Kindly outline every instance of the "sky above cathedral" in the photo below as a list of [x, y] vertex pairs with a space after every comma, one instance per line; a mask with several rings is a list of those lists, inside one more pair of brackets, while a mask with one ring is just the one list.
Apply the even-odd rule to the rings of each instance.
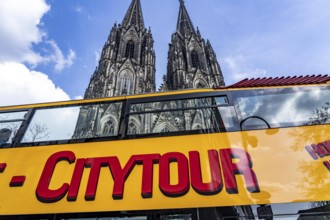
[[[73, 99], [82, 98], [90, 78], [96, 67], [101, 50], [114, 23], [121, 23], [132, 0], [0, 0], [0, 106], [18, 104]], [[204, 39], [209, 39], [215, 51], [227, 85], [232, 84], [244, 78], [260, 77], [323, 74], [330, 74], [330, 0], [220, 0], [186, 0], [185, 4], [194, 26], [198, 27]], [[157, 86], [158, 88], [166, 71], [168, 46], [171, 38], [171, 34], [175, 31], [179, 8], [179, 0], [141, 0], [142, 9], [146, 28], [150, 27], [155, 41]]]

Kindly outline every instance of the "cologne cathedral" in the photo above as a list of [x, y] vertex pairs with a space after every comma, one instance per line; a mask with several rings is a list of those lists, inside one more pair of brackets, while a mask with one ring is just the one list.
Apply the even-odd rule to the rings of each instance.
[[[83, 98], [87, 99], [156, 92], [155, 75], [156, 73], [154, 43], [151, 29], [145, 27], [140, 0], [132, 0], [121, 24], [114, 24], [102, 50], [98, 66], [91, 78]], [[211, 88], [215, 86], [223, 86], [224, 82], [222, 73], [214, 51], [209, 41], [204, 39], [198, 29], [194, 27], [183, 0], [180, 0], [180, 5], [176, 29], [172, 35], [168, 51], [167, 73], [163, 78], [163, 82], [158, 91], [163, 91], [194, 88]], [[212, 113], [193, 111], [184, 115], [175, 115], [171, 113], [159, 115], [148, 118], [138, 116], [129, 118], [128, 134], [134, 134], [157, 133], [167, 131], [178, 131], [186, 129], [208, 129], [212, 119]], [[112, 132], [118, 130], [119, 115], [117, 115], [121, 106], [117, 104], [112, 105], [81, 108], [76, 128], [73, 137], [78, 138], [101, 136], [118, 135]], [[162, 103], [163, 106], [143, 106], [150, 108], [165, 109], [177, 103]], [[193, 106], [197, 103], [187, 102], [186, 105]], [[158, 102], [152, 105], [159, 105]]]
[[[156, 69], [155, 64], [155, 52], [153, 47], [154, 41], [152, 35], [151, 29], [146, 29], [144, 22], [140, 0], [133, 0], [121, 24], [115, 24], [110, 32], [109, 36], [103, 48], [98, 67], [92, 76], [85, 94], [85, 98], [111, 97], [114, 96], [147, 93], [156, 91], [155, 76]], [[209, 88], [224, 85], [223, 76], [210, 42], [203, 39], [198, 29], [195, 29], [183, 1], [181, 0], [177, 24], [175, 32], [172, 36], [169, 46], [168, 55], [167, 74], [164, 78], [164, 82], [161, 88], [162, 91], [192, 88]]]
[[[98, 67], [93, 74], [86, 90], [84, 98], [89, 99], [156, 92], [155, 75], [156, 70], [155, 63], [155, 52], [153, 46], [154, 42], [151, 30], [145, 28], [140, 0], [132, 0], [127, 12], [121, 24], [115, 23], [103, 48]], [[172, 36], [168, 51], [167, 73], [163, 78], [163, 82], [158, 91], [162, 92], [181, 89], [204, 88], [211, 88], [215, 86], [224, 86], [223, 76], [215, 54], [210, 42], [203, 39], [199, 30], [194, 27], [183, 0], [180, 0], [180, 6], [176, 29]], [[199, 109], [189, 108], [198, 106], [211, 105], [210, 100], [188, 100], [175, 100], [163, 102], [154, 102], [131, 105], [130, 112], [147, 112], [151, 109], [156, 110], [174, 109], [178, 107], [192, 109], [188, 111], [160, 111], [160, 113], [134, 114], [130, 115], [128, 119], [127, 135], [155, 134], [188, 130], [206, 132], [215, 129], [214, 125], [218, 122], [217, 115], [211, 108]], [[122, 104], [121, 101], [99, 105], [81, 107], [74, 133], [72, 138], [109, 137], [118, 135]], [[225, 214], [235, 215], [239, 212], [244, 215], [251, 215], [252, 211], [250, 207], [239, 206], [234, 208], [213, 208], [200, 210], [200, 215], [210, 220]]]

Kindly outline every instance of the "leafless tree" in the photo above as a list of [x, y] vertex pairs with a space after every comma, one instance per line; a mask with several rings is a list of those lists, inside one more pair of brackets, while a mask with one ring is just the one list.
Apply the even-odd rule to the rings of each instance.
[[319, 108], [315, 109], [314, 115], [309, 119], [308, 125], [312, 125], [325, 124], [330, 122], [330, 102], [327, 102], [324, 104]]
[[44, 124], [45, 125], [40, 125], [35, 123], [30, 125], [25, 136], [26, 138], [29, 142], [33, 142], [44, 139], [44, 138], [48, 138], [50, 133], [48, 130], [47, 126]]
[[[27, 131], [23, 138], [23, 141], [28, 142], [32, 142], [44, 139], [45, 138], [49, 137], [50, 132], [49, 132], [47, 127], [44, 123], [44, 125], [41, 125], [36, 123], [32, 123], [34, 124], [30, 124]], [[11, 130], [13, 134], [13, 136], [14, 138], [20, 128], [21, 122], [2, 122], [4, 123], [0, 123], [0, 128], [7, 128]], [[6, 121], [9, 119], [9, 115], [7, 114], [4, 114], [0, 115], [0, 122], [2, 121]]]

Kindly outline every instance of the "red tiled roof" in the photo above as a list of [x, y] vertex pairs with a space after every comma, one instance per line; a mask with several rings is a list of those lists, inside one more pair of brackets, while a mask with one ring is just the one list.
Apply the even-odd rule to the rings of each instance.
[[[229, 86], [224, 87], [227, 88], [238, 88], [253, 87], [257, 87], [278, 86], [294, 85], [315, 84], [320, 84], [330, 82], [330, 76], [326, 75], [310, 75], [312, 76], [306, 75], [308, 76], [296, 76], [290, 77], [292, 76], [284, 77], [274, 77], [276, 78], [271, 77], [267, 78], [266, 77], [262, 78], [257, 78], [245, 79], [234, 84]], [[225, 88], [223, 87], [217, 87], [220, 88]]]

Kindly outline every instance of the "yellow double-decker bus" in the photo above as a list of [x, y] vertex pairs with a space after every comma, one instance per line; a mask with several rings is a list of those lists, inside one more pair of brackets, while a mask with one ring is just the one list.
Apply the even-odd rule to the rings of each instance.
[[83, 100], [5, 107], [0, 107], [0, 219], [57, 219], [114, 220], [123, 219], [136, 220], [195, 219], [330, 219], [330, 89], [328, 76], [307, 76], [282, 78], [248, 79], [228, 87], [179, 91], [88, 100]]

